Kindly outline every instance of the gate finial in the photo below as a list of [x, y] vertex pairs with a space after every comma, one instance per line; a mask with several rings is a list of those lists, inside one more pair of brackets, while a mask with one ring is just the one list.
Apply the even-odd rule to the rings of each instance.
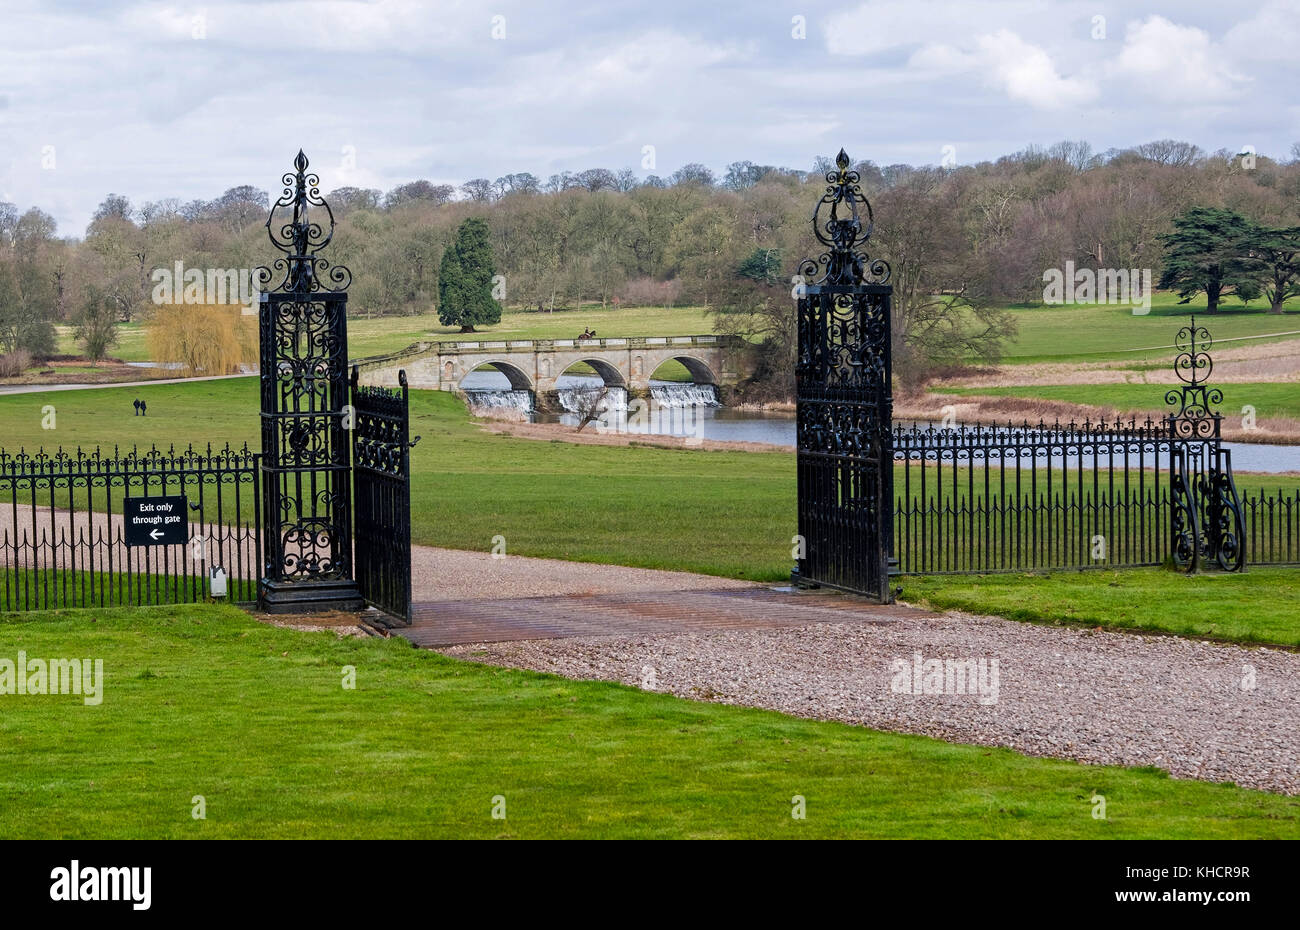
[[[309, 160], [301, 148], [293, 161], [294, 171], [285, 173], [282, 178], [283, 190], [281, 196], [272, 206], [265, 225], [272, 245], [286, 255], [273, 261], [274, 272], [264, 265], [254, 272], [260, 290], [264, 290], [277, 273], [283, 274], [274, 290], [297, 293], [338, 292], [346, 290], [352, 279], [351, 271], [342, 265], [333, 265], [317, 253], [329, 245], [335, 231], [335, 220], [331, 208], [320, 194], [318, 174], [308, 172]], [[328, 222], [327, 228], [310, 217], [311, 207], [324, 208]], [[279, 210], [288, 210], [292, 213], [286, 220], [277, 220]]]
[[1177, 408], [1169, 414], [1168, 420], [1178, 436], [1185, 438], [1211, 438], [1219, 435], [1221, 415], [1217, 407], [1223, 400], [1222, 390], [1205, 386], [1214, 367], [1208, 351], [1214, 343], [1207, 328], [1197, 325], [1193, 314], [1188, 326], [1182, 327], [1176, 335], [1175, 346], [1179, 351], [1174, 362], [1174, 371], [1184, 385], [1168, 390], [1165, 396], [1166, 405]]
[[[859, 173], [851, 168], [851, 160], [842, 147], [835, 158], [835, 168], [826, 172], [827, 189], [815, 206], [812, 221], [814, 237], [829, 250], [816, 259], [807, 259], [798, 267], [805, 284], [829, 285], [886, 284], [891, 274], [888, 262], [878, 259], [873, 261], [857, 247], [869, 239], [874, 228], [874, 218], [871, 206], [861, 190]], [[828, 204], [830, 213], [823, 219], [822, 210]], [[865, 225], [859, 209], [865, 208]], [[847, 215], [840, 214], [847, 209]]]

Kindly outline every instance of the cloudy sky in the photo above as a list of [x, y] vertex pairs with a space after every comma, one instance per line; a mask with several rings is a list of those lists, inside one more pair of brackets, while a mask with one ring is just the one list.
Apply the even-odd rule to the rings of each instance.
[[327, 0], [119, 4], [102, 0], [5, 0], [0, 45], [0, 199], [52, 212], [63, 235], [81, 235], [94, 208], [110, 190], [138, 202], [166, 197], [210, 198], [239, 183], [272, 189], [301, 145], [321, 173], [324, 190], [347, 184], [385, 189], [417, 177], [449, 183], [525, 170], [539, 176], [597, 166], [666, 175], [689, 161], [718, 169], [735, 159], [803, 168], [844, 145], [853, 157], [888, 163], [968, 163], [1067, 138], [1088, 140], [1098, 150], [1172, 136], [1201, 145], [1285, 156], [1300, 137], [1300, 0], [1125, 2], [1023, 0], [871, 0], [828, 7], [795, 0], [649, 0], [639, 3], [443, 2]]

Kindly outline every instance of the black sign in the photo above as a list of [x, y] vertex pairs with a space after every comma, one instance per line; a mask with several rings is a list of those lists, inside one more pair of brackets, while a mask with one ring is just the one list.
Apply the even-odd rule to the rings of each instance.
[[155, 497], [125, 498], [124, 503], [125, 539], [127, 546], [159, 546], [188, 543], [188, 515], [187, 498], [183, 496]]

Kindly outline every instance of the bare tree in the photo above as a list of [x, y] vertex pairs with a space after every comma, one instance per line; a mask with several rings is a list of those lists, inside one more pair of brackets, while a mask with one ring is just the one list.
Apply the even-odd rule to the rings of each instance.
[[1204, 158], [1204, 151], [1194, 144], [1170, 139], [1165, 139], [1142, 144], [1135, 147], [1134, 152], [1144, 159], [1158, 163], [1178, 167], [1191, 167]]
[[469, 200], [477, 202], [489, 202], [494, 199], [493, 183], [484, 177], [467, 180], [461, 187], [461, 191]]
[[599, 420], [601, 415], [605, 410], [605, 402], [610, 391], [606, 385], [599, 388], [581, 389], [575, 392], [573, 403], [575, 408], [574, 412], [580, 420], [574, 432], [580, 432], [590, 423]]
[[711, 187], [715, 182], [714, 173], [704, 165], [697, 163], [690, 163], [681, 167], [671, 175], [670, 181], [672, 185], [695, 185], [703, 187]]
[[[394, 188], [385, 196], [384, 205], [389, 209], [413, 202], [426, 202], [438, 205], [450, 202], [454, 193], [453, 187], [446, 185], [436, 185], [426, 180], [417, 180]], [[479, 179], [476, 183], [489, 184], [486, 180]]]

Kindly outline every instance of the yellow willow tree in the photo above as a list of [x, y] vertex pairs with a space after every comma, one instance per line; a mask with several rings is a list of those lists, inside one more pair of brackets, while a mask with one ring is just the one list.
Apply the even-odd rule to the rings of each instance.
[[156, 362], [170, 367], [178, 365], [185, 376], [204, 375], [225, 375], [239, 373], [244, 365], [253, 365], [257, 359], [257, 316], [244, 314], [240, 305], [158, 305], [147, 325], [149, 351]]

